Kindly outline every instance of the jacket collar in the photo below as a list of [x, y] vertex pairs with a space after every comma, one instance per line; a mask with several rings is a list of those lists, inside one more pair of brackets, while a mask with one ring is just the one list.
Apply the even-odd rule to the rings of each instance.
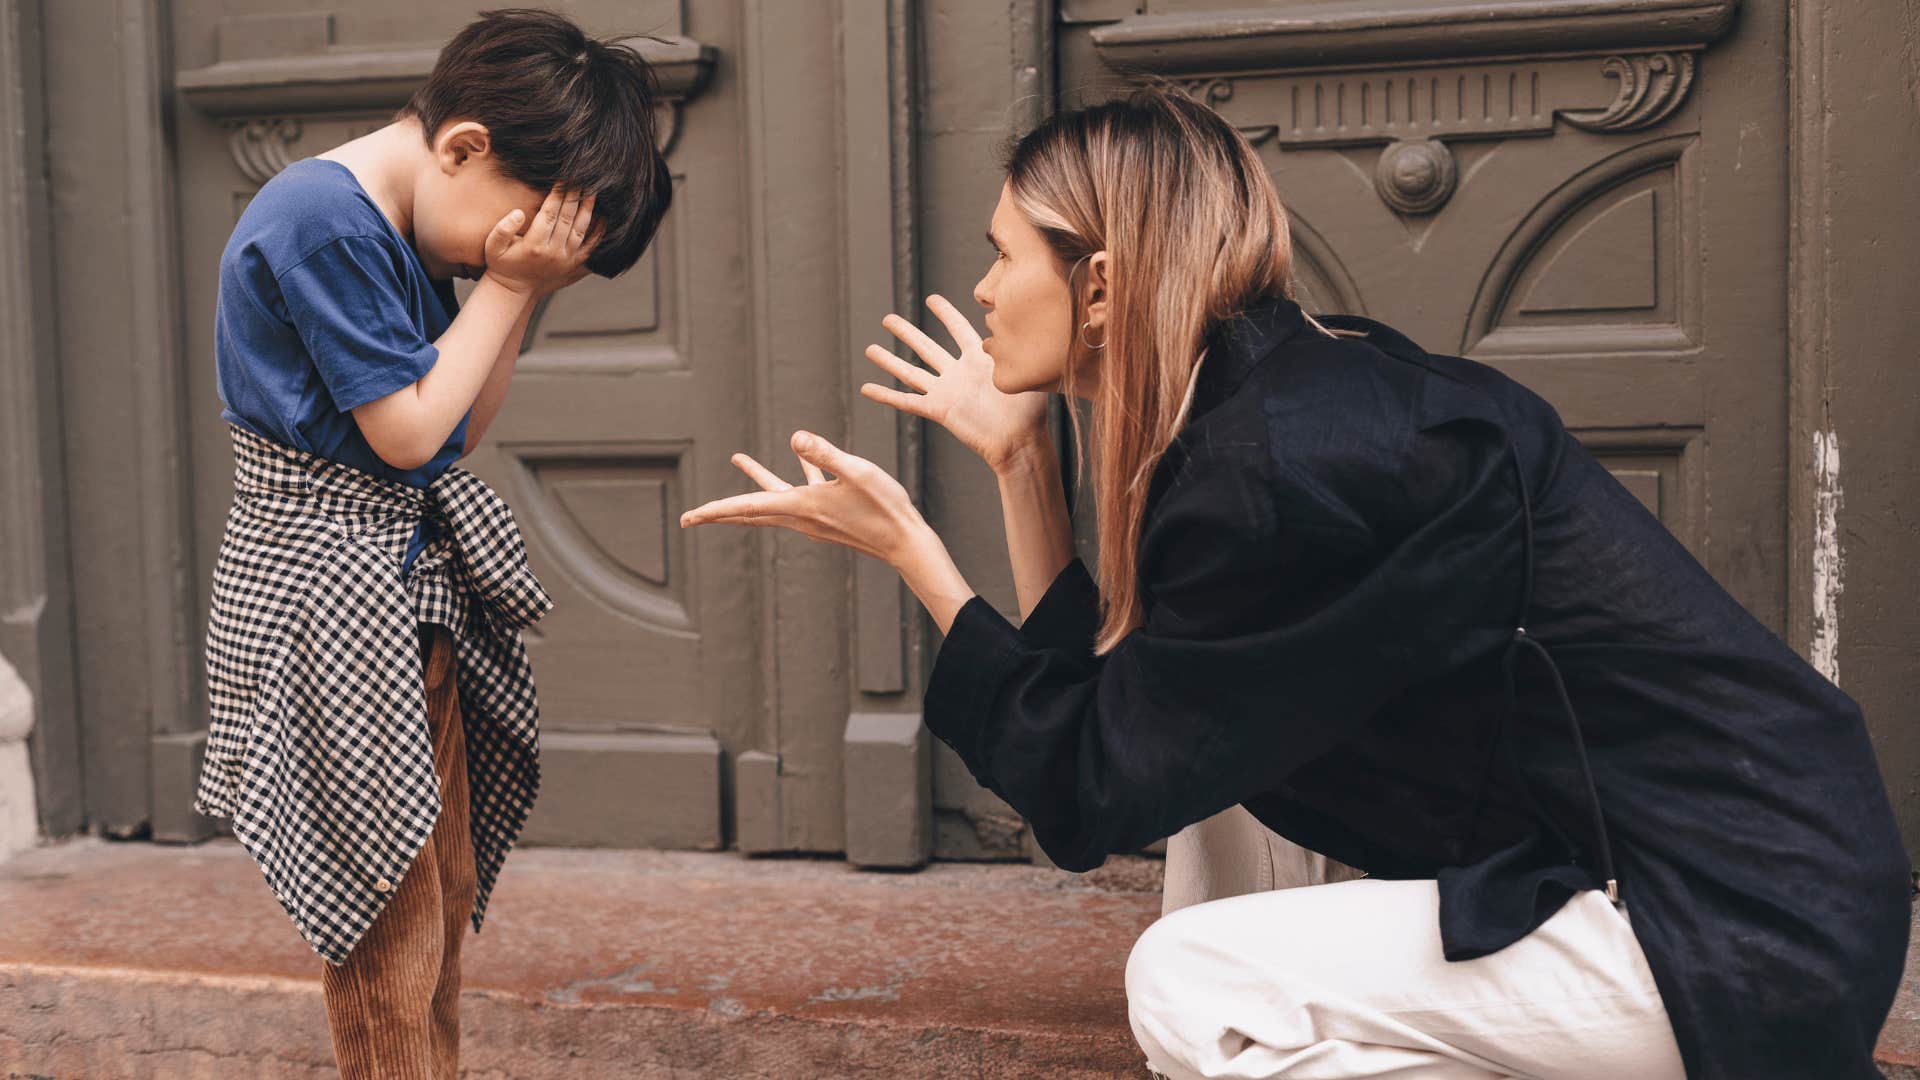
[[[1274, 294], [1215, 324], [1206, 336], [1207, 352], [1199, 371], [1188, 424], [1232, 396], [1255, 369], [1281, 347], [1307, 330], [1306, 315], [1295, 301]], [[1401, 332], [1388, 325], [1362, 316], [1323, 314], [1314, 318], [1327, 328], [1359, 332], [1365, 342], [1393, 358], [1420, 367], [1428, 373], [1413, 417], [1418, 430], [1425, 430], [1459, 420], [1480, 420], [1505, 429], [1509, 422], [1499, 405], [1484, 389], [1464, 381], [1457, 361], [1440, 361]]]
[[1283, 296], [1276, 295], [1263, 298], [1213, 326], [1206, 336], [1206, 353], [1200, 367], [1189, 419], [1195, 418], [1229, 398], [1266, 357], [1305, 326], [1305, 316], [1296, 302]]
[[1348, 330], [1362, 333], [1366, 342], [1395, 359], [1418, 366], [1427, 372], [1414, 416], [1416, 429], [1423, 431], [1460, 420], [1480, 420], [1504, 429], [1509, 426], [1507, 417], [1499, 405], [1483, 387], [1472, 385], [1463, 377], [1470, 370], [1456, 358], [1437, 358], [1399, 331], [1381, 322], [1355, 315], [1323, 315], [1316, 318], [1330, 329]]

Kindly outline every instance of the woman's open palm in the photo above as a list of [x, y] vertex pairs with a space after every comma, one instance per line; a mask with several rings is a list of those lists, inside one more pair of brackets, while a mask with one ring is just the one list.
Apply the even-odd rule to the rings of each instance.
[[868, 346], [864, 355], [914, 392], [907, 392], [868, 382], [859, 389], [866, 398], [941, 425], [996, 470], [1016, 451], [1044, 433], [1048, 394], [1041, 391], [1004, 394], [992, 384], [994, 362], [971, 323], [945, 297], [931, 296], [927, 305], [946, 327], [960, 349], [956, 356], [906, 319], [891, 313], [881, 323], [886, 330], [909, 346], [927, 366], [918, 366], [878, 345]]
[[805, 431], [795, 432], [791, 444], [808, 482], [798, 486], [788, 483], [747, 454], [735, 453], [731, 462], [761, 487], [761, 491], [714, 500], [681, 515], [682, 528], [714, 523], [786, 528], [815, 540], [836, 544], [893, 563], [923, 521], [903, 487], [880, 467]]

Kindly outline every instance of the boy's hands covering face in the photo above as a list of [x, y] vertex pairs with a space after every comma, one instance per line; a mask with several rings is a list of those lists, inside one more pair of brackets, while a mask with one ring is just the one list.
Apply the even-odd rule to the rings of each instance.
[[516, 292], [538, 299], [578, 281], [590, 273], [584, 264], [603, 230], [592, 220], [595, 195], [564, 191], [555, 185], [530, 223], [525, 223], [523, 210], [513, 210], [496, 225], [486, 240], [486, 275]]

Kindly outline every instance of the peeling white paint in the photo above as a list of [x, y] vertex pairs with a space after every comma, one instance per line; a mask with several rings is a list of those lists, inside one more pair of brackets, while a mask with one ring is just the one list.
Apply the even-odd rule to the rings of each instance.
[[34, 714], [31, 693], [4, 657], [0, 657], [0, 861], [34, 844], [38, 833], [33, 780], [26, 742], [31, 732]]
[[1838, 685], [1839, 597], [1843, 589], [1843, 556], [1836, 519], [1843, 495], [1839, 479], [1840, 465], [1837, 434], [1831, 430], [1814, 434], [1814, 454], [1816, 502], [1813, 544], [1813, 592], [1811, 662], [1826, 677]]

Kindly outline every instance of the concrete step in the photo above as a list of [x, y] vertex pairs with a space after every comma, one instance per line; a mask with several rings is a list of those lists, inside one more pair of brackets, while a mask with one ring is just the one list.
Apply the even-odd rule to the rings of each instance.
[[[1035, 866], [939, 864], [915, 874], [864, 873], [835, 860], [743, 858], [734, 854], [531, 850], [514, 853], [495, 893], [484, 932], [467, 940], [462, 1053], [465, 1077], [1148, 1077], [1125, 1020], [1123, 969], [1130, 944], [1158, 913], [1158, 866], [1149, 860], [1123, 860], [1090, 881]], [[316, 1078], [334, 1075], [318, 980], [320, 962], [299, 939], [243, 851], [230, 841], [189, 848], [83, 841], [31, 850], [0, 867], [0, 1077], [113, 1078]]]
[[[1124, 859], [1083, 878], [1031, 866], [939, 864], [914, 874], [868, 874], [831, 860], [744, 858], [729, 854], [546, 851], [516, 851], [496, 892], [485, 933], [468, 938], [463, 1016], [463, 1074], [470, 1078], [1148, 1077], [1126, 1024], [1122, 974], [1130, 945], [1158, 912], [1158, 863]], [[0, 867], [0, 1077], [75, 1080], [334, 1076], [314, 956], [297, 937], [243, 852], [230, 841], [189, 848], [87, 841], [37, 848]], [[1920, 972], [1909, 955], [1909, 976], [1883, 1033], [1878, 1059], [1894, 1080], [1920, 1080]]]

